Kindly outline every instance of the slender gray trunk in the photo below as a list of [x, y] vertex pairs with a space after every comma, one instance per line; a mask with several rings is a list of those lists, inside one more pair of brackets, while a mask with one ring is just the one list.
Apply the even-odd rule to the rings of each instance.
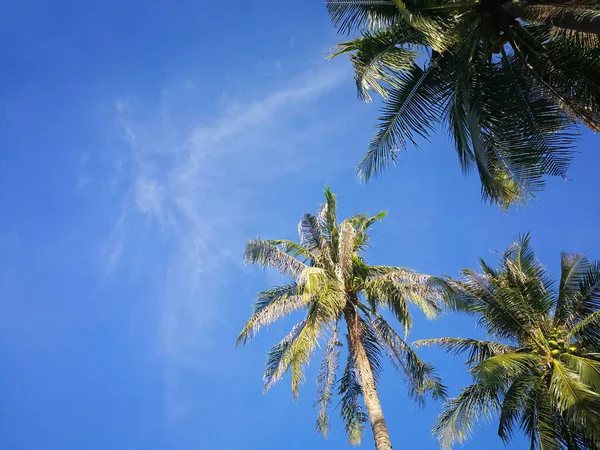
[[[600, 35], [600, 14], [591, 19], [585, 20], [579, 19], [576, 9], [570, 10], [566, 6], [564, 12], [555, 18], [547, 19], [546, 23], [550, 25], [569, 30]], [[522, 0], [524, 1], [520, 1], [510, 1], [504, 4], [504, 8], [508, 14], [515, 18], [519, 18], [527, 20], [530, 15], [527, 10], [528, 5], [529, 7], [541, 2]]]
[[358, 315], [353, 304], [349, 301], [344, 311], [344, 315], [348, 328], [348, 333], [352, 352], [355, 358], [355, 362], [362, 387], [364, 401], [371, 425], [375, 443], [376, 450], [391, 450], [392, 446], [375, 384], [375, 381], [370, 363], [367, 356], [361, 336], [361, 326]]

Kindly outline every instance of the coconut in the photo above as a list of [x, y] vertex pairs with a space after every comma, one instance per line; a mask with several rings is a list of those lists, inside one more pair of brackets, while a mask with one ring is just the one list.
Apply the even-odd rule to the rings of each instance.
[[554, 357], [555, 357], [559, 356], [561, 352], [557, 349], [555, 349], [551, 351], [551, 355]]
[[551, 348], [558, 348], [558, 343], [554, 340], [549, 340], [548, 343], [549, 344]]

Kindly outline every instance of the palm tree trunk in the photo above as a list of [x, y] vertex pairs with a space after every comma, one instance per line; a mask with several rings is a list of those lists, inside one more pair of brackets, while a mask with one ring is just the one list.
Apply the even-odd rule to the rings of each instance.
[[[579, 18], [576, 10], [569, 11], [566, 6], [564, 11], [559, 17], [549, 18], [546, 22], [547, 24], [561, 28], [578, 32], [589, 33], [600, 35], [600, 14], [591, 19], [583, 20]], [[516, 0], [505, 2], [504, 7], [505, 11], [514, 18], [528, 19], [528, 15], [527, 6], [533, 6], [537, 4], [543, 5], [543, 2], [527, 0]]]
[[375, 442], [375, 446], [377, 450], [391, 450], [392, 446], [378, 395], [371, 366], [367, 356], [361, 336], [361, 324], [353, 302], [349, 301], [344, 310], [344, 315], [347, 325], [351, 351], [355, 358], [355, 362], [362, 387], [364, 401], [370, 421]]

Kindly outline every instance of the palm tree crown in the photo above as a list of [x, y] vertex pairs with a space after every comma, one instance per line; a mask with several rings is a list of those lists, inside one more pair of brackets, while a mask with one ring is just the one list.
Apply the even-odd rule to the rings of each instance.
[[575, 138], [573, 126], [579, 122], [596, 131], [600, 130], [600, 3], [594, 0], [404, 0], [358, 1], [330, 0], [327, 5], [334, 24], [342, 33], [361, 31], [361, 37], [339, 44], [332, 56], [348, 53], [355, 68], [355, 77], [360, 99], [371, 101], [369, 90], [384, 96], [384, 103], [377, 132], [358, 170], [359, 176], [367, 180], [397, 159], [397, 150], [417, 141], [418, 136], [428, 138], [440, 123], [447, 129], [457, 151], [464, 173], [475, 167], [481, 180], [483, 197], [504, 207], [525, 200], [531, 193], [544, 189], [544, 175], [565, 176]]
[[524, 236], [503, 254], [501, 269], [495, 270], [481, 260], [481, 273], [465, 269], [461, 281], [448, 281], [456, 293], [457, 304], [474, 316], [493, 340], [487, 341], [464, 338], [443, 338], [418, 341], [416, 345], [437, 345], [454, 354], [468, 353], [467, 363], [474, 382], [453, 399], [448, 400], [434, 430], [445, 449], [468, 438], [475, 422], [494, 414], [499, 416], [499, 434], [507, 443], [519, 427], [530, 439], [532, 449], [595, 449], [600, 447], [600, 264], [590, 262], [582, 255], [563, 253], [561, 260], [561, 279], [556, 288], [531, 249], [528, 235]]
[[[264, 383], [266, 391], [283, 377], [287, 370], [291, 372], [292, 391], [295, 398], [304, 379], [304, 370], [317, 346], [322, 342], [324, 349], [317, 379], [318, 393], [315, 405], [318, 409], [317, 429], [325, 435], [329, 427], [328, 410], [336, 386], [340, 396], [341, 414], [351, 444], [359, 444], [367, 418], [371, 421], [377, 449], [392, 449], [376, 389], [383, 353], [387, 354], [396, 368], [405, 375], [410, 394], [419, 401], [428, 392], [436, 398], [444, 397], [444, 389], [431, 366], [420, 361], [403, 339], [381, 315], [380, 309], [388, 309], [407, 334], [412, 324], [409, 305], [415, 305], [431, 319], [440, 312], [440, 292], [432, 277], [416, 273], [407, 268], [369, 265], [363, 257], [369, 243], [368, 228], [386, 215], [382, 212], [372, 217], [362, 214], [356, 215], [338, 224], [336, 217], [336, 198], [327, 187], [325, 191], [326, 202], [316, 216], [311, 214], [303, 215], [298, 227], [300, 242], [255, 239], [247, 243], [245, 262], [273, 268], [294, 280], [288, 285], [275, 287], [260, 293], [254, 306], [254, 311], [238, 338], [238, 344], [248, 342], [260, 328], [294, 312], [301, 310], [304, 316], [284, 339], [268, 352]], [[340, 378], [337, 372], [343, 333], [348, 346], [348, 355]], [[365, 415], [359, 401], [362, 395], [367, 411]]]

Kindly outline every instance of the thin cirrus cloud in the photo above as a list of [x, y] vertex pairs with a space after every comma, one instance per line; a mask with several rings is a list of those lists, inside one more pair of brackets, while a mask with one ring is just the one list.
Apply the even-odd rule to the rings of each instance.
[[[200, 363], [198, 355], [212, 347], [215, 339], [212, 327], [222, 324], [224, 303], [215, 298], [230, 269], [240, 263], [240, 252], [247, 237], [245, 228], [252, 215], [249, 206], [256, 183], [266, 183], [291, 171], [300, 170], [315, 156], [305, 147], [307, 136], [320, 133], [322, 125], [305, 118], [308, 105], [335, 91], [348, 77], [347, 70], [336, 64], [321, 62], [319, 68], [286, 78], [283, 72], [277, 76], [279, 88], [262, 94], [242, 93], [246, 100], [228, 102], [228, 106], [210, 118], [193, 114], [185, 118], [180, 112], [193, 110], [194, 105], [206, 105], [206, 94], [197, 83], [181, 83], [163, 90], [154, 113], [139, 110], [134, 99], [119, 99], [115, 106], [128, 156], [116, 164], [118, 184], [122, 186], [121, 199], [123, 207], [104, 249], [106, 273], [113, 274], [130, 267], [130, 259], [142, 260], [147, 273], [158, 273], [152, 266], [159, 263], [158, 301], [161, 305], [159, 335], [161, 352], [171, 366], [198, 368], [207, 362]], [[156, 254], [144, 255], [148, 246], [161, 245], [160, 260], [155, 262]], [[218, 105], [218, 92], [209, 100]], [[235, 93], [228, 93], [228, 98], [237, 98]], [[167, 389], [174, 389], [171, 381]]]

